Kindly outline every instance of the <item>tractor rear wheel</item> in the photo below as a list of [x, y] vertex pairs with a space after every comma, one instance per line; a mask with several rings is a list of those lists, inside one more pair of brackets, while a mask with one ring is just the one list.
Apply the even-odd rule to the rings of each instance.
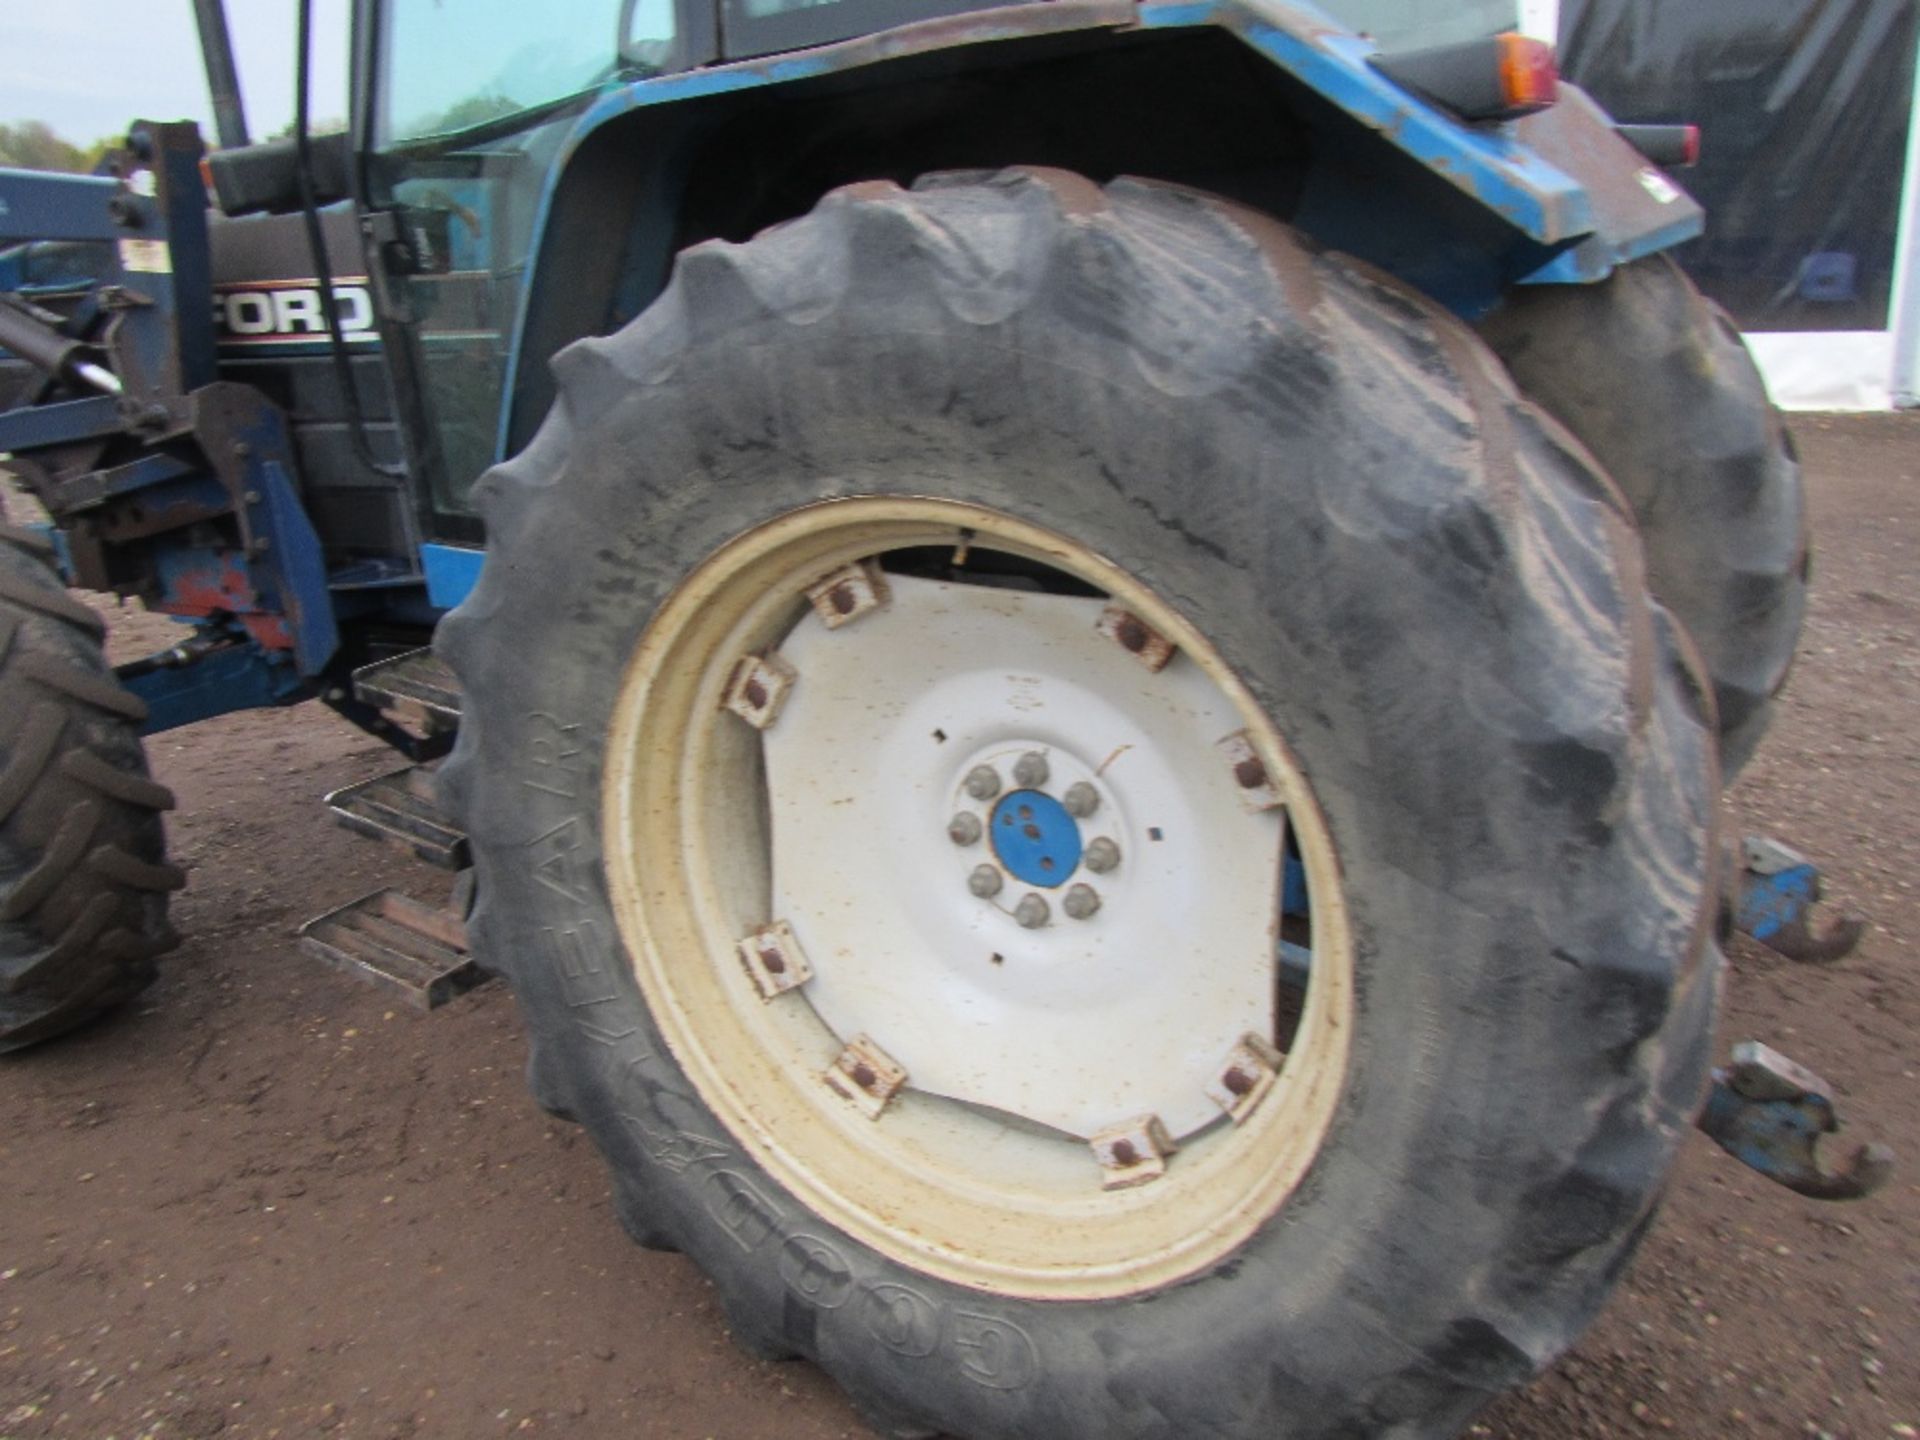
[[161, 812], [174, 804], [170, 791], [150, 779], [136, 726], [146, 714], [144, 704], [115, 681], [102, 653], [103, 623], [95, 612], [71, 597], [49, 565], [49, 548], [30, 532], [0, 525], [0, 1052], [17, 1050], [56, 1035], [140, 992], [155, 977], [155, 958], [178, 943], [166, 919], [168, 893], [185, 882], [180, 870], [166, 863]]
[[1582, 453], [1528, 407], [1470, 332], [1413, 293], [1232, 204], [1170, 186], [1020, 170], [851, 187], [748, 243], [690, 249], [661, 300], [624, 330], [559, 356], [560, 400], [530, 448], [481, 482], [490, 547], [480, 585], [439, 632], [468, 700], [442, 790], [470, 833], [480, 881], [469, 933], [524, 1006], [537, 1093], [577, 1117], [603, 1149], [634, 1236], [689, 1253], [715, 1281], [736, 1334], [759, 1355], [813, 1358], [886, 1433], [1004, 1440], [1446, 1434], [1571, 1342], [1620, 1272], [1702, 1091], [1718, 981], [1709, 925], [1717, 791], [1705, 680], [1641, 582], [1632, 525]]
[[1717, 697], [1723, 773], [1729, 783], [1756, 750], [1791, 665], [1804, 614], [1809, 562], [1808, 530], [1799, 468], [1791, 439], [1736, 328], [1667, 255], [1657, 255], [1623, 267], [1601, 284], [1521, 287], [1480, 328], [1525, 393], [1569, 429], [1622, 489], [1637, 518], [1646, 552], [1648, 584], [1699, 644]]

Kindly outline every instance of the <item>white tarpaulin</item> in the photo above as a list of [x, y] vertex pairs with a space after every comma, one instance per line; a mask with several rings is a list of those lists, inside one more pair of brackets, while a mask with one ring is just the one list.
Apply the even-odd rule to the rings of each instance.
[[1745, 336], [1777, 405], [1789, 410], [1850, 411], [1884, 410], [1890, 408], [1893, 347], [1890, 332], [1748, 332]]

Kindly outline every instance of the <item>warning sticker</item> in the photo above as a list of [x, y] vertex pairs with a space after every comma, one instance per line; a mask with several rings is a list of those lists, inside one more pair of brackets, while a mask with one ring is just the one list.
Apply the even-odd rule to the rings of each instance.
[[123, 238], [118, 241], [121, 267], [128, 272], [167, 274], [172, 272], [169, 242], [155, 239]]
[[1662, 205], [1670, 204], [1681, 198], [1683, 192], [1661, 173], [1653, 168], [1642, 168], [1638, 173], [1638, 178], [1641, 185], [1652, 198]]

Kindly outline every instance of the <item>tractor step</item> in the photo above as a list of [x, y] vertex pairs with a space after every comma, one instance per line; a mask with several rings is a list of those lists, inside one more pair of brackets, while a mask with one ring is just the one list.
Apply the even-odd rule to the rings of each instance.
[[457, 676], [426, 647], [357, 668], [353, 673], [354, 697], [365, 704], [422, 726], [430, 733], [456, 730], [461, 715], [462, 691]]
[[438, 808], [433, 795], [433, 771], [423, 766], [410, 766], [331, 792], [324, 799], [340, 824], [367, 836], [396, 843], [428, 862], [455, 871], [469, 864], [467, 836]]
[[429, 1011], [475, 986], [485, 978], [468, 951], [463, 921], [452, 911], [432, 908], [388, 889], [381, 889], [308, 922], [298, 932], [303, 949], [354, 977], [395, 987], [416, 1007]]

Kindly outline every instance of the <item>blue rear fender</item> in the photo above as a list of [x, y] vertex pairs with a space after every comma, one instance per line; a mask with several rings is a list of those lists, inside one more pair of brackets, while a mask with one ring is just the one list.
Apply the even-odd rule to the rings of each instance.
[[[805, 50], [610, 85], [575, 116], [533, 212], [530, 278], [519, 295], [494, 458], [504, 458], [526, 442], [553, 399], [545, 361], [571, 339], [616, 328], [658, 294], [676, 249], [709, 237], [736, 239], [801, 211], [769, 209], [747, 225], [714, 223], [688, 210], [689, 178], [746, 168], [755, 152], [717, 159], [701, 147], [749, 117], [792, 112], [791, 132], [811, 131], [839, 105], [852, 119], [900, 92], [942, 93], [929, 77], [1014, 73], [1037, 55], [1094, 70], [1124, 48], [1135, 57], [1165, 41], [1164, 74], [1183, 64], [1219, 64], [1223, 83], [1258, 86], [1308, 141], [1297, 195], [1272, 212], [1325, 247], [1348, 252], [1397, 276], [1469, 320], [1487, 312], [1513, 284], [1596, 282], [1619, 264], [1687, 240], [1701, 230], [1701, 210], [1616, 133], [1611, 120], [1577, 88], [1563, 85], [1560, 103], [1516, 122], [1468, 123], [1394, 82], [1375, 66], [1376, 44], [1293, 0], [1048, 0], [967, 12]], [[1063, 127], [1043, 111], [999, 150], [965, 155], [962, 169], [1022, 163], [1060, 164], [1098, 177], [1132, 173], [1210, 188], [1208, 168], [1221, 139], [1175, 109], [1156, 112], [1151, 161], [1117, 141], [1100, 153], [1035, 156]], [[904, 154], [870, 137], [888, 127], [881, 122], [835, 131], [841, 170], [824, 176], [811, 198], [847, 181], [954, 167], [950, 153]], [[581, 256], [567, 253], [575, 232], [609, 233], [625, 224], [630, 269], [605, 295], [583, 296]], [[611, 155], [640, 174], [629, 218], [616, 221], [602, 195]], [[1132, 121], [1147, 102], [1120, 82], [1102, 93], [1075, 89], [1075, 103]], [[1232, 53], [1237, 44], [1272, 66], [1270, 87]], [[1195, 37], [1231, 36], [1198, 63]], [[1169, 146], [1193, 160], [1190, 170], [1166, 163]]]

